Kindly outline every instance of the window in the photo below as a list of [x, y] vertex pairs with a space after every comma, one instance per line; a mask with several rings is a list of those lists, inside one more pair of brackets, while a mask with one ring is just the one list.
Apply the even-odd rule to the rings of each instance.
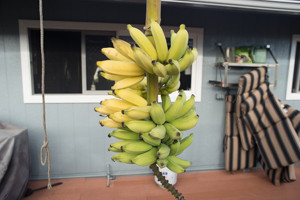
[[[82, 22], [70, 22], [44, 21], [45, 65], [46, 65], [45, 78], [45, 98], [47, 103], [95, 103], [112, 96], [106, 95], [114, 83], [99, 76], [99, 81], [95, 82], [93, 77], [97, 76], [97, 71], [96, 61], [107, 59], [101, 52], [101, 48], [112, 46], [111, 37], [115, 37], [123, 39], [129, 42], [133, 42], [130, 37], [125, 24], [88, 23]], [[39, 21], [29, 20], [19, 20], [21, 59], [23, 89], [24, 103], [39, 103], [42, 101], [41, 96], [41, 83], [40, 38]], [[196, 94], [196, 102], [201, 100], [202, 63], [203, 29], [197, 28], [188, 28], [190, 37], [189, 46], [197, 48], [199, 54], [197, 60], [192, 67], [182, 73], [181, 87], [187, 91], [187, 95]], [[178, 30], [178, 27], [163, 27], [169, 40], [171, 29]], [[143, 26], [139, 25], [133, 25], [141, 30]], [[175, 100], [176, 95], [170, 97]]]
[[300, 100], [300, 35], [293, 35], [292, 43], [291, 47], [291, 51], [289, 68], [288, 81], [287, 88], [287, 92], [286, 99], [289, 100]]

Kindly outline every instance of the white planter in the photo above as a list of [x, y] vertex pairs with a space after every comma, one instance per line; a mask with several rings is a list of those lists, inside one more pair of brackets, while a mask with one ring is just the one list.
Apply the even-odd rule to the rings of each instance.
[[[177, 181], [177, 173], [175, 173], [167, 168], [168, 167], [162, 168], [162, 169], [158, 167], [159, 169], [159, 170], [165, 178], [171, 185], [175, 185]], [[155, 176], [154, 179], [157, 184], [161, 187], [163, 187], [160, 181], [159, 182], [157, 176]]]

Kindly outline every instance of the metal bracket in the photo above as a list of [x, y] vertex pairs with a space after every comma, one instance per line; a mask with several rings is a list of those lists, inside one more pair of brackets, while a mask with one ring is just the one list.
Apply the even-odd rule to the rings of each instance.
[[114, 180], [116, 177], [111, 175], [110, 172], [110, 166], [111, 165], [107, 164], [107, 172], [106, 170], [107, 178], [107, 182], [106, 186], [109, 187], [110, 185], [110, 180]]

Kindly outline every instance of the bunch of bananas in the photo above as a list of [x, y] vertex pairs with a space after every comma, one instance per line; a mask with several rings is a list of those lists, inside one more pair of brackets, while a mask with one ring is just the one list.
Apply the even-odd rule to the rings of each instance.
[[[151, 36], [147, 36], [140, 30], [130, 25], [126, 25], [132, 38], [136, 44], [132, 45], [125, 41], [117, 38], [112, 38], [113, 47], [104, 48], [100, 51], [110, 59], [96, 62], [102, 71], [101, 76], [107, 79], [115, 82], [110, 93], [114, 98], [104, 100], [100, 102], [101, 106], [95, 107], [95, 111], [106, 117], [100, 121], [100, 125], [116, 129], [109, 134], [109, 137], [114, 137], [121, 140], [110, 145], [109, 150], [117, 153], [112, 158], [112, 160], [130, 164], [136, 164], [142, 166], [150, 165], [156, 162], [159, 167], [167, 167], [176, 173], [180, 173], [184, 172], [186, 168], [190, 166], [192, 162], [176, 157], [180, 154], [193, 142], [193, 134], [183, 137], [182, 131], [190, 129], [196, 125], [199, 117], [194, 106], [194, 94], [188, 100], [184, 91], [180, 90], [174, 103], [172, 103], [169, 94], [179, 90], [180, 86], [180, 73], [190, 66], [197, 59], [197, 48], [190, 49], [188, 46], [189, 35], [184, 25], [180, 25], [179, 32], [171, 31], [171, 45], [168, 49], [167, 40], [161, 27], [156, 21], [152, 20], [150, 27]], [[161, 96], [162, 104], [154, 101], [150, 104], [147, 103], [147, 82], [146, 73], [158, 76], [159, 84], [159, 92]]]

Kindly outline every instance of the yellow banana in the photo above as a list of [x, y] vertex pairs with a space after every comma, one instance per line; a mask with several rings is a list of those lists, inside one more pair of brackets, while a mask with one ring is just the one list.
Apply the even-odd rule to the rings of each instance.
[[145, 120], [131, 120], [133, 121], [128, 121], [121, 124], [127, 127], [131, 130], [137, 133], [141, 133], [148, 132], [153, 129], [156, 125], [154, 122]]
[[168, 55], [167, 60], [171, 59], [178, 60], [181, 58], [185, 51], [188, 44], [188, 42], [189, 36], [184, 24], [180, 25], [180, 28], [176, 35], [175, 39], [171, 46], [169, 50], [169, 54]]
[[151, 58], [153, 60], [157, 60], [157, 54], [155, 49], [153, 45], [149, 39], [146, 36], [143, 32], [136, 28], [131, 26], [129, 23], [127, 26], [127, 28], [133, 40], [137, 43], [139, 47], [145, 51]]
[[170, 33], [171, 37], [170, 38], [170, 42], [171, 46], [175, 44], [174, 43], [177, 33], [173, 30], [171, 30]]
[[170, 75], [176, 75], [180, 73], [180, 66], [178, 61], [176, 60], [171, 59], [167, 62], [170, 62], [165, 66], [167, 70], [167, 74]]
[[111, 60], [124, 61], [133, 61], [127, 57], [123, 55], [114, 48], [110, 47], [106, 47], [108, 48], [102, 48], [101, 51], [105, 56]]
[[119, 89], [127, 88], [132, 86], [140, 82], [144, 79], [144, 76], [137, 76], [135, 77], [128, 77], [121, 80], [115, 82], [115, 83], [111, 88], [112, 90]]
[[152, 107], [148, 106], [142, 106], [144, 107], [137, 106], [133, 106], [131, 107], [130, 107], [124, 110], [122, 110], [122, 113], [127, 116], [133, 119], [139, 120], [141, 119], [145, 119], [150, 117], [150, 108]]
[[134, 54], [135, 60], [138, 66], [139, 66], [144, 69], [147, 73], [153, 74], [154, 73], [153, 70], [152, 60], [150, 56], [143, 51], [142, 49], [135, 46], [132, 47]]
[[165, 77], [167, 74], [167, 70], [165, 66], [166, 65], [164, 65], [158, 61], [153, 60], [152, 62], [153, 68], [153, 70], [154, 74], [155, 74], [160, 77]]
[[121, 128], [122, 126], [122, 124], [114, 121], [114, 120], [111, 119], [107, 117], [103, 119], [99, 121], [99, 122], [101, 126], [105, 126], [111, 128]]
[[112, 98], [113, 99], [106, 99], [100, 102], [103, 105], [107, 107], [112, 110], [116, 110], [114, 111], [117, 112], [127, 108], [131, 106], [133, 106], [135, 105], [131, 103], [120, 99], [116, 99]]
[[116, 112], [108, 115], [109, 118], [117, 122], [121, 123], [126, 121], [130, 121], [133, 120], [133, 119], [127, 116], [122, 114], [120, 110], [119, 112]]
[[135, 142], [129, 143], [121, 147], [121, 151], [122, 150], [129, 153], [139, 153], [137, 154], [143, 153], [150, 150], [152, 147], [153, 146], [143, 141], [137, 141], [139, 142]]
[[125, 140], [139, 140], [140, 138], [139, 134], [136, 133], [127, 129], [122, 128], [117, 128], [119, 129], [115, 129], [113, 132], [109, 133], [108, 137], [114, 137], [118, 139]]
[[95, 107], [94, 109], [95, 111], [103, 115], [108, 115], [113, 113], [117, 111], [113, 109], [110, 109], [109, 107], [102, 105], [103, 106]]
[[123, 140], [110, 144], [110, 147], [117, 149], [121, 151], [122, 151], [122, 147], [127, 144], [135, 142], [139, 142], [136, 140]]
[[189, 67], [191, 66], [194, 61], [194, 54], [190, 48], [188, 48], [185, 53], [183, 57], [179, 60], [180, 69], [180, 73], [181, 72], [185, 70]]
[[138, 155], [134, 158], [133, 157], [132, 162], [140, 166], [145, 166], [150, 165], [156, 162], [157, 158], [156, 154], [157, 150], [157, 148], [154, 148], [153, 146], [153, 148], [146, 152]]
[[109, 60], [106, 60], [102, 61], [97, 61], [97, 66], [99, 66], [104, 72], [117, 75], [128, 76], [143, 76], [144, 74], [144, 70], [138, 66], [135, 62], [121, 61]]
[[174, 120], [179, 112], [181, 112], [183, 105], [182, 99], [182, 95], [178, 95], [175, 101], [169, 108], [166, 112], [165, 114], [166, 118], [166, 121], [169, 122]]
[[165, 113], [162, 107], [162, 105], [155, 101], [151, 104], [150, 113], [150, 115], [152, 120], [155, 123], [159, 125], [164, 124], [165, 120], [166, 120], [165, 115]]
[[131, 45], [127, 42], [123, 40], [115, 38], [113, 38], [111, 39], [113, 44], [114, 48], [124, 56], [132, 60], [133, 61], [134, 61], [134, 57], [131, 47]]
[[192, 94], [189, 100], [185, 101], [182, 108], [181, 112], [179, 112], [177, 116], [180, 117], [184, 115], [190, 111], [194, 106], [195, 100], [195, 96], [196, 95]]
[[100, 72], [101, 76], [104, 78], [108, 80], [117, 81], [121, 80], [128, 77], [128, 76], [117, 75], [103, 72]]
[[134, 105], [139, 106], [145, 106], [147, 105], [147, 101], [142, 97], [138, 95], [132, 91], [124, 89], [120, 89], [118, 90], [114, 90], [114, 93], [121, 98], [126, 101], [129, 102]]
[[161, 62], [165, 62], [168, 55], [168, 48], [166, 39], [163, 31], [161, 27], [155, 20], [151, 19], [151, 25], [150, 23], [151, 28], [151, 32], [155, 43], [155, 46], [157, 53], [158, 60]]

